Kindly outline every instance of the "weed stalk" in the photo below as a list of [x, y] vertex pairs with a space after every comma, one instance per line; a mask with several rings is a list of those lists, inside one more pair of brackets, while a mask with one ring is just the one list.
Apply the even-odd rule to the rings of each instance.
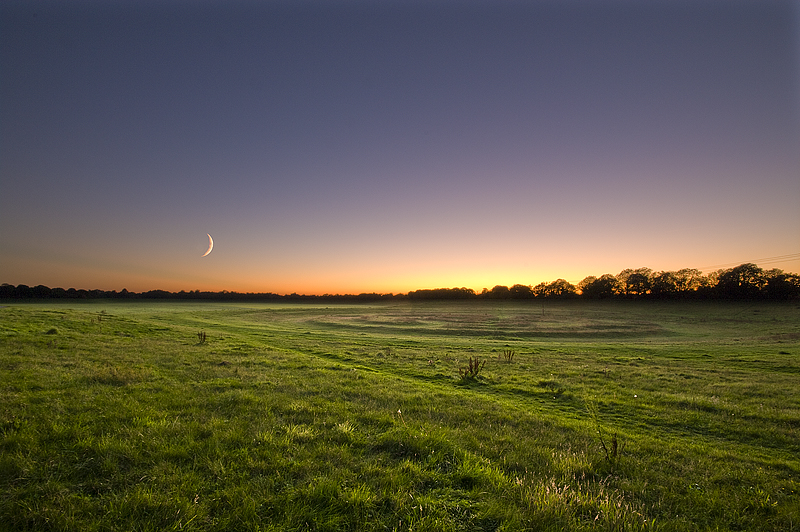
[[468, 366], [459, 369], [459, 373], [462, 380], [473, 380], [477, 379], [484, 366], [485, 366], [486, 360], [480, 361], [477, 355], [474, 359], [470, 356]]
[[504, 349], [501, 356], [503, 357], [500, 359], [507, 363], [512, 363], [516, 353], [514, 350], [508, 349]]

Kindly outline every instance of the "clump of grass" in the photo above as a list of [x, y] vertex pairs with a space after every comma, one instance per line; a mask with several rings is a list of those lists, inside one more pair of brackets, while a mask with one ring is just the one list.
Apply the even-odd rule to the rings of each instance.
[[58, 329], [56, 328], [51, 328], [45, 332], [45, 334], [50, 335], [57, 335], [58, 333]]
[[205, 343], [207, 339], [207, 335], [205, 331], [199, 331], [197, 334], [200, 345]]
[[556, 396], [560, 396], [567, 390], [556, 381], [551, 379], [545, 379], [538, 381], [537, 386], [544, 388], [550, 393]]
[[15, 414], [6, 412], [0, 419], [0, 436], [4, 436], [20, 430], [24, 424], [24, 420], [20, 417]]
[[471, 356], [469, 359], [468, 366], [459, 368], [459, 372], [460, 376], [463, 381], [476, 380], [479, 376], [484, 366], [485, 366], [486, 360], [480, 361], [478, 356], [473, 359]]
[[513, 362], [515, 355], [516, 354], [514, 350], [508, 349], [504, 349], [501, 355], [499, 355], [500, 360], [505, 361], [503, 362], [509, 363]]
[[113, 386], [125, 386], [141, 380], [142, 375], [138, 372], [130, 368], [120, 368], [110, 365], [85, 375], [82, 380], [87, 383], [94, 384], [99, 384]]
[[344, 421], [336, 425], [336, 429], [340, 432], [344, 434], [352, 434], [355, 428], [353, 424], [349, 421]]
[[304, 442], [313, 438], [315, 434], [313, 427], [302, 424], [290, 424], [285, 427], [285, 440], [290, 443], [293, 442]]

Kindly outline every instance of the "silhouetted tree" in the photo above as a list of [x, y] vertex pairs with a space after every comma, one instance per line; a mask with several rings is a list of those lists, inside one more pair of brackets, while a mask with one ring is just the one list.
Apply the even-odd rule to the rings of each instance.
[[586, 297], [596, 299], [603, 299], [612, 297], [616, 295], [620, 292], [620, 284], [614, 275], [610, 274], [605, 274], [589, 283], [586, 283], [582, 288], [582, 294]]
[[725, 270], [720, 270], [714, 271], [707, 274], [703, 277], [703, 281], [699, 287], [694, 292], [686, 295], [692, 295], [700, 299], [709, 299], [718, 298], [717, 285], [719, 277]]
[[565, 298], [572, 297], [577, 295], [577, 290], [575, 286], [563, 279], [558, 279], [547, 285], [544, 291], [544, 297], [553, 298]]
[[12, 284], [4, 283], [0, 287], [0, 299], [9, 299], [14, 297], [15, 292], [15, 288]]
[[509, 294], [511, 298], [516, 299], [530, 299], [534, 297], [534, 293], [529, 285], [514, 284], [509, 290]]
[[496, 285], [488, 292], [487, 297], [494, 299], [508, 299], [510, 296], [510, 289], [506, 286], [500, 285]]
[[800, 275], [786, 273], [778, 269], [773, 269], [765, 272], [766, 283], [763, 288], [764, 296], [769, 299], [774, 300], [785, 300], [800, 299]]
[[676, 274], [678, 291], [683, 293], [694, 292], [703, 287], [709, 285], [709, 281], [707, 277], [703, 275], [701, 271], [696, 269], [680, 269]]
[[628, 268], [623, 270], [615, 276], [617, 280], [620, 284], [623, 294], [624, 292], [625, 285], [629, 276], [635, 272], [636, 270]]
[[664, 272], [660, 272], [654, 275], [651, 282], [651, 293], [653, 297], [660, 298], [672, 298], [677, 297], [679, 292], [678, 285], [678, 277], [675, 271], [666, 271]]
[[737, 299], [751, 299], [758, 298], [762, 289], [766, 283], [766, 279], [764, 275], [764, 271], [756, 265], [751, 263], [746, 263], [731, 269], [727, 270], [720, 274], [716, 287], [716, 291], [722, 298]]
[[[586, 297], [589, 297], [587, 290], [591, 291], [591, 288], [589, 288], [593, 283], [597, 281], [597, 276], [588, 276], [580, 281], [577, 286], [577, 289], [580, 294]], [[544, 283], [536, 287], [541, 286], [545, 287], [547, 285]]]
[[454, 300], [467, 299], [475, 297], [475, 292], [471, 289], [462, 287], [460, 288], [453, 288], [423, 289], [409, 292], [407, 297], [412, 300]]
[[52, 291], [49, 287], [42, 285], [37, 285], [31, 289], [31, 297], [36, 298], [50, 298]]
[[632, 297], [641, 297], [650, 293], [652, 284], [651, 280], [653, 273], [650, 268], [640, 268], [630, 272], [622, 281], [618, 275], [617, 277], [625, 294]]
[[58, 288], [53, 288], [51, 291], [51, 297], [53, 298], [57, 298], [62, 299], [67, 297], [67, 291], [62, 288], [60, 288], [56, 287]]
[[541, 298], [546, 297], [547, 293], [548, 283], [542, 282], [532, 288], [532, 292], [534, 295], [534, 297]]
[[16, 286], [14, 293], [14, 298], [27, 299], [33, 297], [33, 290], [29, 286], [22, 284]]
[[158, 289], [152, 290], [141, 294], [142, 298], [153, 299], [169, 299], [173, 297], [173, 294], [163, 290]]

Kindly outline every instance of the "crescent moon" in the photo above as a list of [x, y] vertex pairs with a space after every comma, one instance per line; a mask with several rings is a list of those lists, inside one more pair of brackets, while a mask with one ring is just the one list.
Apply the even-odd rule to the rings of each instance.
[[214, 243], [212, 238], [210, 234], [207, 234], [209, 242], [209, 245], [207, 251], [201, 256], [204, 257], [210, 254], [213, 248]]

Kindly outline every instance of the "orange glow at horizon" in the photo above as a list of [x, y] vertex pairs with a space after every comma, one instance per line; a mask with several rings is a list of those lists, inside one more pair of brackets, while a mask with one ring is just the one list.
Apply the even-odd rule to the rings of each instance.
[[[316, 268], [302, 261], [285, 263], [262, 268], [243, 266], [244, 261], [237, 261], [235, 265], [227, 265], [225, 253], [207, 256], [199, 265], [195, 258], [188, 258], [174, 267], [157, 270], [134, 263], [121, 268], [95, 265], [88, 261], [53, 264], [47, 261], [40, 262], [0, 258], [1, 269], [23, 271], [25, 275], [1, 281], [11, 284], [44, 285], [53, 288], [119, 291], [144, 292], [163, 289], [171, 292], [192, 291], [321, 295], [340, 295], [365, 293], [404, 294], [414, 290], [442, 288], [469, 288], [477, 293], [498, 285], [511, 286], [518, 284], [533, 286], [563, 278], [575, 286], [587, 276], [615, 275], [627, 268], [651, 267], [655, 271], [675, 271], [685, 268], [703, 267], [710, 264], [681, 264], [675, 261], [656, 267], [655, 261], [649, 265], [618, 258], [585, 265], [580, 268], [568, 267], [566, 260], [560, 266], [544, 267], [532, 265], [528, 267], [502, 266], [513, 262], [509, 256], [467, 268], [448, 256], [422, 265], [411, 260], [362, 261], [340, 258], [326, 268]], [[800, 254], [796, 254], [776, 264], [768, 260], [758, 266], [765, 270], [776, 268], [792, 273], [800, 271]], [[520, 256], [519, 263], [532, 262]], [[740, 263], [729, 263], [730, 268]]]

